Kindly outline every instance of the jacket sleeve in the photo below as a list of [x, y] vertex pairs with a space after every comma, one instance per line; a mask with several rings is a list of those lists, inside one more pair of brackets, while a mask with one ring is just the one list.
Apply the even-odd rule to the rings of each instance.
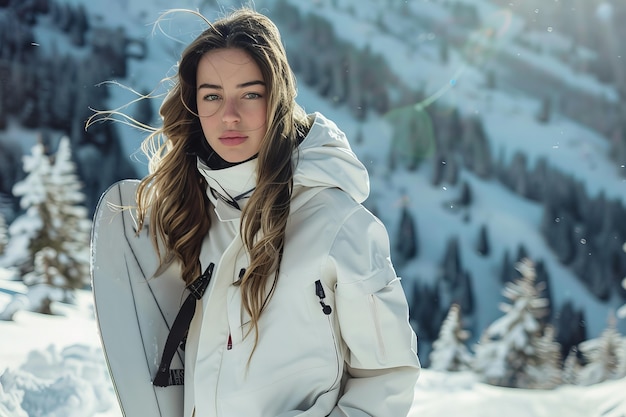
[[419, 375], [420, 365], [417, 353], [417, 338], [409, 323], [407, 302], [403, 289], [391, 263], [388, 234], [383, 224], [364, 208], [359, 206], [346, 220], [336, 236], [332, 247], [326, 272], [335, 274], [337, 281], [335, 292], [336, 317], [343, 342], [347, 350], [345, 356], [347, 375], [343, 392], [329, 417], [399, 417], [407, 415], [413, 402], [415, 385]]

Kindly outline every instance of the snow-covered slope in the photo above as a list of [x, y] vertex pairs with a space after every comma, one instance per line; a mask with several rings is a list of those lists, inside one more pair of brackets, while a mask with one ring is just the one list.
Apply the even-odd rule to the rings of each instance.
[[[486, 69], [500, 53], [525, 62], [583, 93], [615, 101], [615, 86], [600, 83], [588, 74], [573, 71], [563, 63], [521, 47], [515, 40], [522, 36], [526, 42], [567, 46], [568, 40], [555, 31], [525, 33], [522, 19], [486, 0], [464, 0], [456, 3], [476, 6], [483, 22], [479, 28], [470, 32], [464, 47], [450, 50], [447, 62], [441, 63], [436, 28], [456, 26], [445, 1], [321, 0], [310, 1], [284, 0], [305, 14], [314, 14], [329, 22], [339, 40], [383, 56], [394, 74], [408, 87], [423, 89], [427, 101], [457, 107], [463, 116], [479, 116], [483, 121], [492, 153], [508, 162], [518, 150], [527, 156], [530, 168], [544, 156], [551, 166], [583, 183], [591, 198], [601, 193], [626, 204], [626, 180], [611, 158], [610, 139], [577, 121], [555, 112], [549, 123], [538, 123], [536, 116], [542, 107], [541, 98], [509, 86], [489, 90]], [[597, 337], [606, 326], [608, 315], [624, 302], [617, 295], [607, 302], [597, 301], [570, 269], [562, 266], [539, 232], [543, 207], [511, 192], [495, 179], [485, 180], [463, 169], [459, 177], [473, 188], [473, 204], [459, 211], [446, 208], [458, 195], [461, 187], [444, 184], [433, 186], [430, 180], [434, 160], [427, 160], [417, 171], [389, 170], [387, 156], [393, 140], [393, 128], [385, 117], [370, 112], [365, 120], [358, 120], [347, 105], [338, 106], [320, 96], [314, 88], [299, 82], [299, 102], [309, 111], [321, 111], [333, 119], [351, 138], [362, 137], [362, 142], [352, 141], [355, 150], [371, 172], [372, 194], [368, 203], [376, 208], [394, 240], [402, 206], [406, 204], [416, 220], [420, 243], [420, 256], [398, 269], [408, 293], [416, 282], [434, 283], [439, 279], [440, 265], [449, 237], [459, 237], [463, 267], [471, 274], [476, 306], [475, 329], [483, 329], [499, 315], [498, 305], [501, 298], [500, 267], [503, 252], [514, 254], [522, 243], [532, 257], [545, 262], [550, 273], [554, 308], [569, 300], [585, 310], [587, 337]], [[612, 382], [589, 390], [567, 387], [551, 393], [533, 393], [496, 389], [478, 384], [467, 377], [426, 373], [420, 382], [414, 415], [470, 415], [500, 415], [502, 410], [513, 410], [512, 404], [533, 403], [533, 409], [523, 416], [542, 416], [571, 403], [571, 416], [600, 416], [601, 406], [624, 385]], [[88, 3], [89, 13], [99, 24], [124, 27], [131, 37], [147, 40], [149, 59], [129, 61], [129, 78], [118, 81], [137, 90], [153, 90], [170, 71], [182, 46], [196, 35], [202, 23], [183, 14], [171, 14], [156, 27], [152, 24], [171, 4], [164, 0], [118, 0]], [[62, 317], [49, 322], [29, 313], [19, 313], [16, 323], [0, 324], [0, 333], [14, 339], [21, 337], [34, 342], [22, 351], [3, 344], [8, 349], [0, 352], [0, 365], [14, 367], [26, 359], [24, 353], [30, 349], [45, 350], [50, 342], [62, 347], [80, 341], [54, 331], [64, 324]], [[212, 19], [236, 2], [214, 1], [180, 0], [175, 7], [198, 9]], [[489, 257], [480, 256], [474, 249], [480, 225], [489, 224], [492, 252]], [[122, 126], [124, 152], [136, 155], [142, 133]], [[134, 98], [127, 89], [113, 87], [110, 106], [118, 107]], [[278, 0], [257, 0], [254, 7], [271, 15]], [[93, 323], [86, 317], [77, 326], [93, 336]], [[27, 336], [43, 327], [51, 330], [36, 339]], [[473, 63], [469, 63], [463, 49], [473, 47]], [[617, 329], [626, 334], [626, 320], [619, 320]], [[25, 131], [26, 141], [36, 141], [36, 134]], [[138, 171], [145, 173], [146, 165], [138, 161]], [[22, 133], [11, 125], [13, 136]], [[618, 417], [616, 410], [605, 415]], [[419, 25], [411, 18], [421, 16]], [[67, 0], [78, 5], [84, 0]], [[0, 292], [6, 298], [9, 289]], [[381, 25], [389, 29], [382, 33]]]

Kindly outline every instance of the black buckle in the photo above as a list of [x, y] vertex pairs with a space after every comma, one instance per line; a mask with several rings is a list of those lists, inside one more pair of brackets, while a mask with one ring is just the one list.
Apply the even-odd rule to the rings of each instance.
[[187, 286], [187, 288], [191, 294], [198, 300], [202, 298], [208, 286], [213, 271], [214, 265], [213, 263], [210, 263], [204, 273], [197, 279]]

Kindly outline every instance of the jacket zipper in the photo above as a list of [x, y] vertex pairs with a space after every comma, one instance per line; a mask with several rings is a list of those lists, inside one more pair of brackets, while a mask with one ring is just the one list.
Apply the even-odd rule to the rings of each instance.
[[320, 305], [322, 306], [322, 311], [327, 317], [329, 329], [332, 339], [333, 343], [333, 347], [335, 354], [337, 367], [336, 374], [335, 378], [329, 390], [330, 391], [337, 383], [341, 376], [341, 365], [340, 361], [339, 348], [335, 334], [334, 329], [333, 320], [331, 316], [332, 310], [331, 306], [326, 304], [324, 300], [326, 297], [324, 289], [320, 279], [315, 282], [316, 295], [318, 296]]
[[371, 311], [374, 323], [376, 336], [378, 347], [379, 353], [383, 361], [387, 360], [386, 359], [386, 353], [383, 340], [377, 305], [376, 300], [373, 294], [370, 294], [369, 296]]
[[325, 304], [325, 294], [321, 280], [317, 280], [315, 283], [316, 289], [316, 294], [319, 298], [319, 302], [322, 307], [322, 310], [325, 315], [330, 315], [332, 311], [332, 309], [329, 305]]
[[[238, 279], [233, 282], [233, 285], [238, 286], [241, 282], [242, 279], [245, 274], [246, 270], [245, 268], [241, 268], [238, 275]], [[232, 334], [230, 330], [229, 331], [229, 332], [226, 346], [228, 351], [232, 349], [233, 345], [232, 338]]]

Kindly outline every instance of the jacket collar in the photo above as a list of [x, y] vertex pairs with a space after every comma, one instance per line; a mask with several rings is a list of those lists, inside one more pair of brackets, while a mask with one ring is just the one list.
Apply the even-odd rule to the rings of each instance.
[[[366, 169], [353, 152], [345, 135], [334, 123], [319, 113], [314, 113], [309, 116], [312, 123], [310, 130], [293, 155], [294, 165], [293, 191], [290, 210], [295, 211], [321, 190], [329, 188], [340, 188], [359, 203], [364, 202], [369, 193], [369, 177]], [[212, 170], [198, 157], [197, 167], [208, 183], [207, 195], [214, 205], [221, 221], [240, 219], [241, 210], [254, 190], [256, 183], [257, 158], [227, 168]]]
[[243, 163], [230, 167], [217, 170], [213, 170], [206, 165], [199, 157], [197, 160], [197, 167], [200, 173], [206, 180], [208, 184], [207, 189], [207, 195], [214, 207], [219, 219], [223, 221], [237, 220], [241, 217], [241, 212], [255, 188], [256, 184], [256, 176], [257, 158], [252, 159]]

